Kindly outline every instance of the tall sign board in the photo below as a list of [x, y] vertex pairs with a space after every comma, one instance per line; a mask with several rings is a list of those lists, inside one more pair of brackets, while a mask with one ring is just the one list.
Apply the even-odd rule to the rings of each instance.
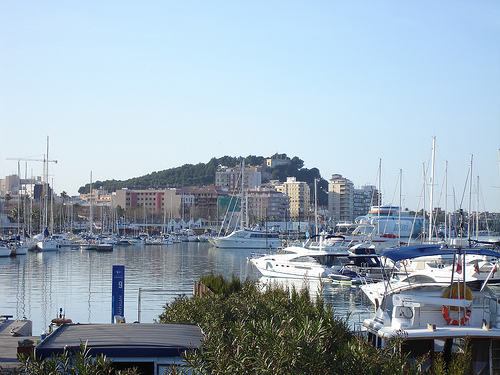
[[117, 315], [124, 318], [124, 280], [125, 266], [115, 265], [113, 266], [112, 287], [112, 310], [111, 323], [114, 323], [114, 317]]

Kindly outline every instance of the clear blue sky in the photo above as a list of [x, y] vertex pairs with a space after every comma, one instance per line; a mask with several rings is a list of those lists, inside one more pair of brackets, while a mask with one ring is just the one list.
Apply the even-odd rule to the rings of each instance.
[[[190, 163], [207, 162], [211, 157], [256, 155], [269, 156], [277, 152], [300, 157], [308, 168], [317, 167], [325, 179], [338, 172], [358, 186], [369, 184], [378, 185], [377, 170], [381, 159], [384, 203], [399, 204], [399, 174], [402, 169], [403, 208], [420, 209], [424, 165], [429, 176], [432, 137], [436, 137], [434, 203], [444, 208], [443, 181], [448, 160], [448, 209], [469, 206], [466, 183], [471, 154], [473, 158], [473, 195], [478, 191], [476, 183], [479, 175], [479, 209], [500, 212], [499, 150], [500, 146], [500, 2], [496, 1], [88, 1], [20, 1], [0, 0], [0, 121], [2, 141], [0, 151], [0, 177], [17, 172], [17, 163], [6, 158], [36, 158], [44, 155], [47, 135], [50, 139], [49, 158], [59, 160], [48, 169], [56, 192], [64, 191], [72, 195], [93, 176], [93, 180], [126, 179]], [[27, 169], [41, 175], [42, 163], [30, 162]]]

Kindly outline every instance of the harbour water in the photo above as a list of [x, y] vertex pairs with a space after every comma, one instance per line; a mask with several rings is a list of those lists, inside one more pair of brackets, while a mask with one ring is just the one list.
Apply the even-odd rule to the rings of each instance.
[[[261, 279], [259, 273], [247, 260], [252, 250], [240, 249], [216, 249], [208, 243], [187, 242], [166, 246], [116, 246], [113, 252], [100, 252], [89, 250], [75, 250], [65, 247], [55, 252], [30, 252], [26, 255], [9, 258], [0, 258], [0, 286], [1, 290], [0, 315], [11, 315], [15, 318], [27, 318], [33, 321], [33, 335], [40, 335], [62, 308], [67, 317], [76, 323], [109, 323], [113, 320], [111, 315], [112, 265], [125, 265], [125, 293], [124, 314], [127, 322], [154, 322], [162, 312], [165, 304], [171, 302], [179, 295], [192, 295], [194, 282], [201, 276], [212, 272], [230, 278], [233, 274], [241, 279], [260, 280], [264, 282], [279, 282], [292, 283], [298, 287], [303, 286], [304, 280], [293, 281], [272, 279]], [[333, 304], [337, 315], [344, 317], [351, 313], [349, 322], [353, 324], [373, 312], [373, 308], [359, 288], [315, 282], [310, 282], [310, 289], [314, 296], [319, 289], [327, 302]]]

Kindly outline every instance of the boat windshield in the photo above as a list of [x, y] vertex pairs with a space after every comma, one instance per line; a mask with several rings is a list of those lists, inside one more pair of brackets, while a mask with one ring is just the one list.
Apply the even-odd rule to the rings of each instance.
[[375, 228], [375, 226], [369, 225], [363, 225], [359, 226], [354, 230], [353, 235], [370, 235], [374, 232]]
[[403, 282], [407, 282], [411, 284], [416, 284], [433, 283], [437, 281], [431, 277], [427, 275], [412, 275], [402, 280]]
[[291, 260], [291, 262], [306, 263], [318, 263], [318, 260], [317, 262], [316, 258], [309, 256], [302, 256], [295, 258]]

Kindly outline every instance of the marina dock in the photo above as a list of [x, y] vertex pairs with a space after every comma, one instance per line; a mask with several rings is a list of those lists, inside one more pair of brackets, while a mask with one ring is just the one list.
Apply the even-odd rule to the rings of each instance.
[[[35, 346], [38, 340], [40, 340], [40, 336], [32, 336], [32, 322], [28, 320], [10, 320], [8, 316], [3, 316], [0, 322], [0, 372], [7, 375], [11, 369], [12, 370], [20, 365], [18, 358], [18, 352], [19, 342], [25, 340], [31, 340]], [[19, 351], [30, 351], [30, 347], [20, 347]]]

